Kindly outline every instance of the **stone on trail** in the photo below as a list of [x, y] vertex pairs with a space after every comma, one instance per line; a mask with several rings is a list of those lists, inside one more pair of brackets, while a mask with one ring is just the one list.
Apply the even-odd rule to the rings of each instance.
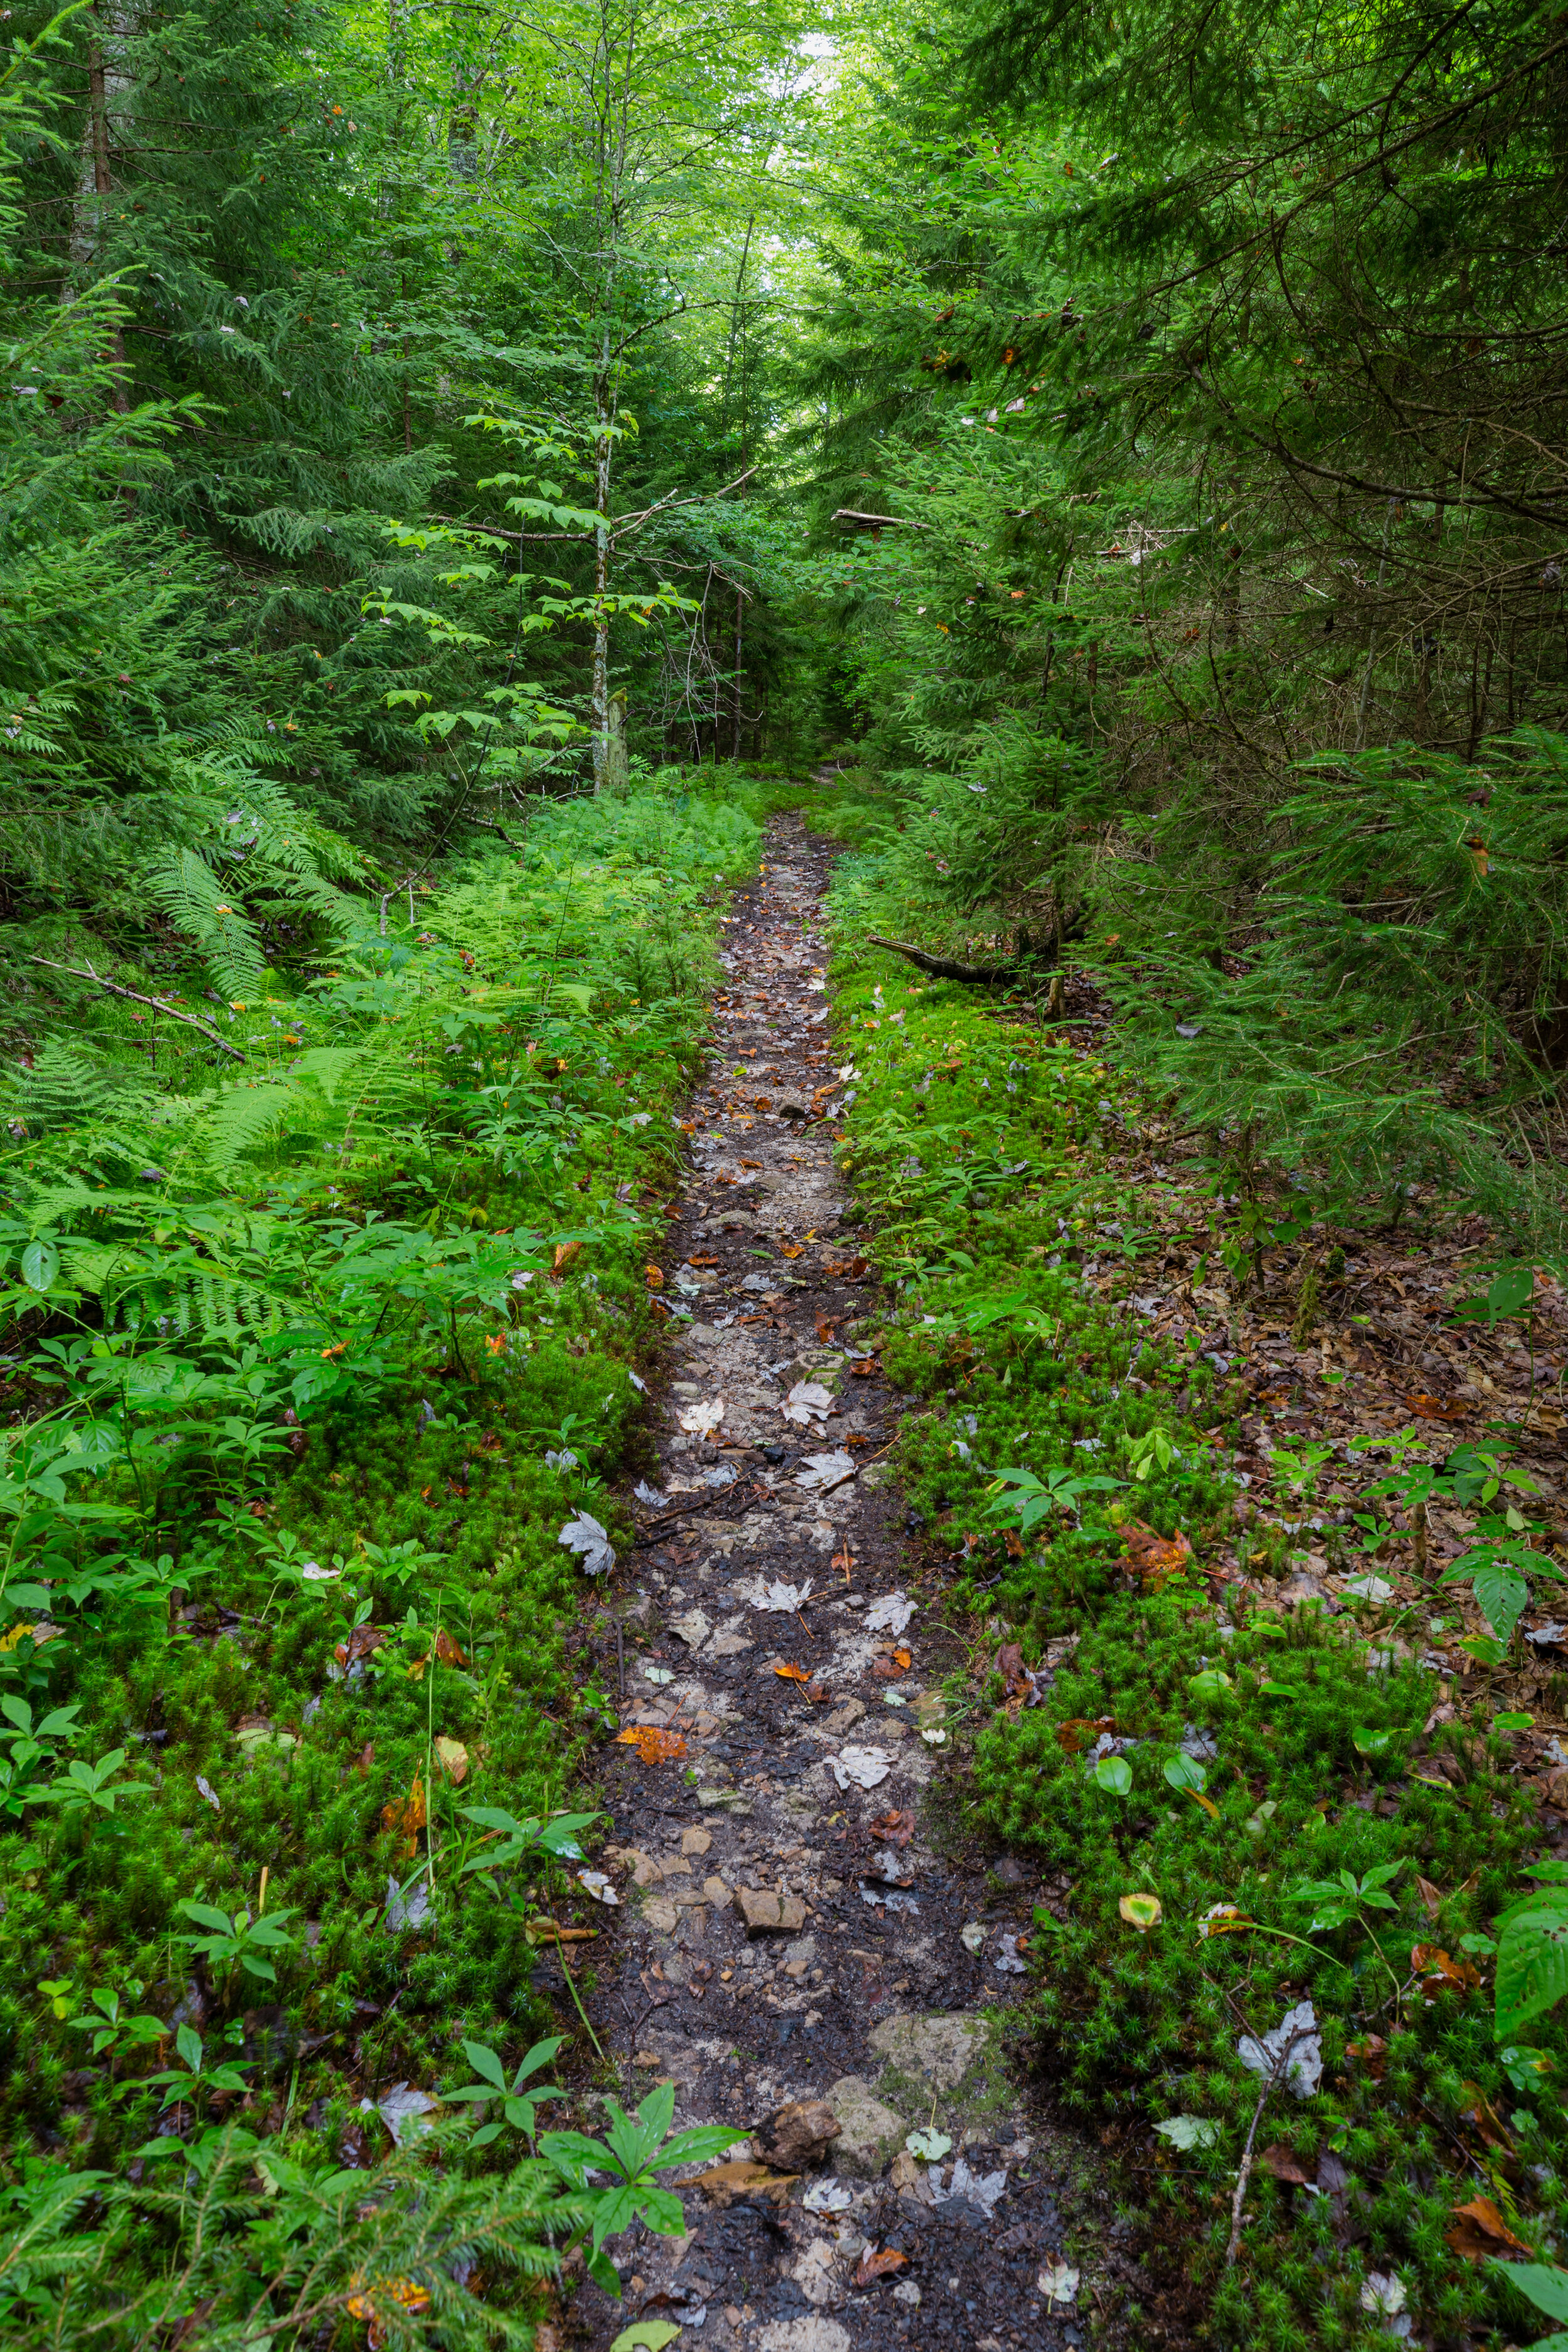
[[796, 1935], [805, 1925], [808, 1914], [806, 1906], [801, 1897], [769, 1890], [742, 1888], [736, 1891], [736, 1896], [749, 1934], [785, 1932]]
[[909, 2126], [905, 2118], [879, 2101], [863, 2077], [845, 2076], [830, 2086], [826, 2095], [841, 2129], [833, 2147], [834, 2167], [840, 2174], [875, 2179], [901, 2146]]
[[903, 2073], [926, 2078], [939, 2090], [955, 2090], [985, 2050], [990, 2032], [984, 2018], [957, 2015], [916, 2016], [901, 2015], [887, 2019], [874, 2028], [869, 2038], [872, 2048]]
[[841, 2136], [841, 2126], [832, 2107], [823, 2099], [789, 2102], [753, 2127], [752, 2136], [761, 2153], [771, 2162], [797, 2172], [817, 2169], [825, 2160], [831, 2143]]

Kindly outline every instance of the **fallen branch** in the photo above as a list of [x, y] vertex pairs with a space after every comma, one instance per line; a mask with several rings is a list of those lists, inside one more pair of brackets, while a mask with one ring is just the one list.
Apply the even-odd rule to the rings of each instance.
[[1032, 948], [997, 965], [976, 965], [933, 954], [910, 945], [879, 935], [868, 935], [868, 943], [898, 954], [931, 976], [973, 985], [1008, 985], [1030, 974], [1052, 969], [1065, 941], [1074, 937], [1084, 928], [1087, 917], [1080, 911], [1062, 924], [1056, 933], [1053, 952], [1046, 953]]
[[140, 1003], [172, 1019], [195, 1027], [222, 1052], [244, 1065], [247, 1056], [222, 1037], [206, 1018], [183, 1010], [166, 1001], [138, 992], [99, 974], [89, 963], [83, 968], [68, 966], [35, 955], [28, 958], [29, 962], [89, 982], [110, 994]]
[[1258, 2125], [1268, 2096], [1283, 2075], [1297, 2042], [1310, 2036], [1315, 2027], [1298, 2027], [1285, 2042], [1259, 2095], [1247, 2136], [1232, 2204], [1232, 2226], [1225, 2258], [1226, 2269], [1233, 2267], [1239, 2249], [1244, 2202], [1254, 2162], [1253, 2150]]

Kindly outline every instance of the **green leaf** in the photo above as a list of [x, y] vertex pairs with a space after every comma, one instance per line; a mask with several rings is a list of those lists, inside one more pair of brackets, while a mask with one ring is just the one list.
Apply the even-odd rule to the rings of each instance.
[[1131, 1793], [1133, 1783], [1132, 1772], [1125, 1759], [1120, 1756], [1107, 1756], [1096, 1760], [1093, 1775], [1097, 1785], [1104, 1791], [1124, 1799]]
[[39, 1293], [47, 1292], [57, 1277], [59, 1268], [59, 1254], [53, 1244], [41, 1239], [35, 1239], [25, 1247], [21, 1255], [21, 1269], [23, 1279], [28, 1287]]
[[1157, 2133], [1164, 2137], [1177, 2148], [1186, 2150], [1195, 2147], [1209, 2147], [1215, 2144], [1219, 2136], [1219, 2125], [1212, 2119], [1184, 2114], [1158, 2122], [1154, 2127]]
[[612, 2341], [608, 2352], [661, 2352], [679, 2336], [679, 2326], [668, 2321], [641, 2319], [621, 2331]]
[[1495, 1984], [1496, 2031], [1499, 2040], [1510, 2039], [1521, 2026], [1552, 2008], [1568, 1990], [1568, 1904], [1559, 1891], [1545, 1889], [1506, 1915], [1499, 1942]]
[[182, 2023], [176, 2031], [175, 2042], [177, 2052], [193, 2074], [200, 2074], [203, 2060], [203, 2042], [200, 2035], [189, 2023]]
[[508, 2086], [500, 2062], [493, 2049], [465, 2039], [462, 2048], [476, 2074], [500, 2092], [504, 2092]]
[[1553, 2266], [1531, 2263], [1515, 2263], [1492, 2256], [1488, 2265], [1500, 2273], [1551, 2319], [1568, 2319], [1568, 2271]]
[[175, 1909], [197, 1925], [210, 1931], [232, 1937], [236, 1931], [230, 1916], [213, 1906], [189, 1899], [182, 1899], [175, 1904]]
[[1206, 1772], [1202, 1765], [1184, 1753], [1167, 1759], [1163, 1767], [1163, 1776], [1168, 1784], [1178, 1790], [1202, 1792], [1206, 1787]]

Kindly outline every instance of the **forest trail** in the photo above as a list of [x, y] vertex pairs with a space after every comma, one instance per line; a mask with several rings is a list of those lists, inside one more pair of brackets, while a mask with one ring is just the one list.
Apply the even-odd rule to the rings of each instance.
[[[693, 1306], [671, 1352], [672, 1382], [656, 1412], [661, 1468], [634, 1502], [642, 1529], [623, 1616], [624, 1727], [685, 1739], [685, 1756], [646, 1762], [630, 1745], [610, 1750], [614, 1835], [604, 1860], [623, 1896], [592, 2013], [629, 2098], [673, 2080], [677, 2126], [716, 2121], [751, 2129], [758, 2169], [795, 2176], [770, 2189], [734, 2174], [705, 2189], [682, 2184], [689, 2235], [676, 2242], [635, 2230], [614, 2246], [626, 2296], [617, 2306], [589, 2284], [574, 2314], [601, 2345], [637, 2316], [678, 2320], [685, 2341], [749, 2352], [826, 2352], [929, 2337], [985, 2352], [1082, 2343], [1061, 2207], [1081, 2166], [1029, 2106], [1004, 2059], [1005, 2010], [1024, 1972], [1012, 1946], [1029, 1920], [1024, 1892], [951, 1838], [942, 1818], [943, 1681], [964, 1657], [907, 1562], [903, 1508], [879, 1465], [897, 1431], [901, 1401], [852, 1343], [872, 1300], [833, 1163], [832, 1105], [853, 1074], [833, 1064], [818, 920], [831, 852], [791, 815], [769, 827], [761, 877], [733, 902], [717, 1010], [720, 1040], [692, 1111], [692, 1165], [663, 1263], [669, 1298]], [[952, 2143], [941, 2162], [917, 2161], [905, 2137], [931, 2129]]]

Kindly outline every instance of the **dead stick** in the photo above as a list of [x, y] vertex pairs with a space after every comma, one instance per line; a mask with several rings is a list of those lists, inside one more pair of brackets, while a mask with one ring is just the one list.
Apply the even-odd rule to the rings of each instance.
[[1268, 2096], [1279, 2080], [1298, 2041], [1307, 2038], [1316, 2029], [1298, 2026], [1283, 2045], [1274, 2066], [1265, 2082], [1259, 2095], [1248, 2132], [1232, 2204], [1232, 2226], [1225, 2259], [1226, 2270], [1234, 2265], [1239, 2248], [1244, 2201], [1253, 2166], [1253, 2148], [1259, 2121]]
[[219, 1035], [206, 1018], [182, 1010], [167, 1001], [145, 994], [111, 981], [100, 974], [89, 964], [84, 968], [72, 967], [35, 955], [28, 958], [29, 962], [89, 982], [109, 993], [145, 1005], [175, 1020], [195, 1027], [221, 1051], [243, 1065], [247, 1056]]

